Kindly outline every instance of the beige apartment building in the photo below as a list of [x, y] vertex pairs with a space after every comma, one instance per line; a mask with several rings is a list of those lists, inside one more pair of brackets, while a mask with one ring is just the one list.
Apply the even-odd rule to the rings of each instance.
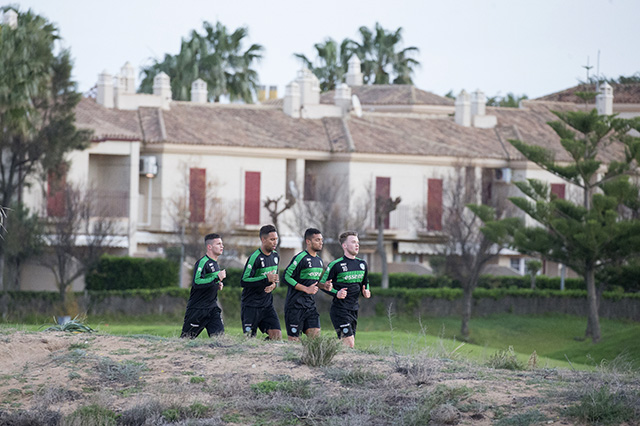
[[[100, 73], [95, 96], [83, 98], [76, 110], [77, 126], [94, 131], [90, 148], [69, 154], [70, 167], [63, 179], [93, 189], [110, 216], [119, 220], [118, 236], [111, 241], [113, 254], [147, 257], [161, 255], [166, 247], [180, 243], [181, 221], [203, 223], [205, 228], [222, 233], [235, 265], [242, 265], [248, 254], [258, 246], [258, 227], [272, 221], [264, 201], [294, 199], [296, 204], [278, 218], [282, 263], [302, 248], [301, 231], [316, 223], [305, 223], [304, 209], [320, 211], [330, 204], [347, 213], [353, 225], [363, 231], [361, 254], [376, 272], [380, 264], [375, 252], [374, 201], [376, 195], [403, 199], [385, 223], [385, 251], [391, 270], [429, 272], [429, 260], [444, 240], [442, 213], [454, 180], [463, 170], [466, 181], [478, 186], [477, 203], [500, 194], [517, 194], [512, 181], [535, 177], [549, 182], [555, 194], [570, 197], [573, 189], [525, 160], [507, 141], [518, 139], [555, 150], [559, 160], [567, 159], [547, 121], [555, 119], [550, 111], [582, 108], [575, 103], [550, 100], [523, 101], [519, 109], [487, 107], [484, 93], [462, 91], [455, 101], [408, 85], [363, 86], [358, 58], [352, 59], [346, 81], [334, 91], [321, 95], [317, 78], [304, 68], [287, 87], [283, 98], [278, 99], [272, 89], [270, 99], [254, 105], [208, 103], [206, 83], [199, 79], [193, 83], [190, 102], [172, 101], [168, 75], [157, 75], [152, 94], [135, 94], [135, 70], [127, 63], [116, 76]], [[42, 216], [55, 215], [56, 195], [52, 181], [42, 185], [32, 185], [23, 196]], [[42, 279], [50, 272], [35, 265], [22, 278], [22, 289], [54, 289], [53, 279]], [[515, 273], [524, 273], [524, 257], [515, 252], [504, 251], [498, 262]], [[604, 86], [596, 104], [599, 112], [610, 115], [614, 104], [611, 86]], [[546, 274], [558, 274], [557, 265], [548, 265]], [[82, 278], [73, 284], [76, 291], [83, 288]], [[338, 238], [324, 233], [327, 240]]]

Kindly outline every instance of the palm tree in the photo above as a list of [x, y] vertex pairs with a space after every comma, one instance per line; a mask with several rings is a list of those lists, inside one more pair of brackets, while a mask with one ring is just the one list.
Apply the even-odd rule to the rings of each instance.
[[362, 69], [365, 84], [369, 83], [378, 84], [389, 84], [391, 80], [391, 73], [395, 74], [394, 84], [412, 84], [411, 74], [420, 63], [411, 57], [420, 51], [417, 47], [411, 46], [398, 51], [398, 47], [402, 42], [402, 27], [394, 31], [387, 31], [377, 22], [372, 30], [363, 26], [358, 29], [361, 38], [361, 42], [349, 41], [362, 63]]
[[320, 87], [323, 92], [334, 90], [339, 83], [342, 82], [344, 74], [347, 72], [349, 59], [353, 53], [352, 42], [346, 38], [339, 46], [337, 42], [331, 38], [327, 38], [323, 43], [318, 43], [314, 45], [317, 54], [316, 65], [303, 54], [295, 52], [294, 56], [300, 59], [305, 67], [312, 71], [318, 78], [320, 83]]
[[247, 27], [241, 27], [230, 33], [224, 25], [219, 22], [213, 25], [205, 21], [203, 35], [193, 29], [188, 40], [182, 39], [180, 52], [176, 55], [166, 54], [162, 63], [156, 60], [149, 66], [142, 69], [143, 78], [139, 90], [144, 93], [152, 93], [153, 79], [159, 72], [165, 72], [171, 79], [171, 86], [174, 99], [179, 100], [189, 100], [191, 83], [199, 77], [207, 83], [209, 98], [214, 101], [219, 101], [221, 96], [228, 95], [231, 101], [240, 100], [249, 103], [253, 102], [253, 95], [258, 85], [258, 74], [251, 66], [261, 59], [264, 48], [258, 44], [253, 44], [243, 51], [243, 41], [248, 35]]

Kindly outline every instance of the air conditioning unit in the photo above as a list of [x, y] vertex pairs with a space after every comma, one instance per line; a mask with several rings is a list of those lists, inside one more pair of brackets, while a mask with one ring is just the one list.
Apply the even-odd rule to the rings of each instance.
[[158, 172], [157, 158], [154, 156], [141, 156], [139, 164], [139, 174], [147, 177], [152, 178], [156, 176]]
[[497, 182], [506, 183], [510, 183], [511, 179], [512, 172], [510, 168], [497, 168], [499, 169], [494, 169], [494, 181]]

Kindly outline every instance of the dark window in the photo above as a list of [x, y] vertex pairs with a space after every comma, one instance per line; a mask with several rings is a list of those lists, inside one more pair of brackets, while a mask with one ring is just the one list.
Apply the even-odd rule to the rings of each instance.
[[429, 179], [428, 184], [427, 218], [427, 230], [432, 231], [438, 231], [442, 230], [443, 199], [442, 186], [442, 179]]
[[260, 223], [260, 172], [251, 172], [247, 171], [245, 174], [245, 194], [244, 217], [245, 225], [256, 225]]
[[66, 189], [66, 167], [61, 167], [56, 170], [52, 170], [48, 172], [47, 187], [47, 215], [51, 217], [60, 217], [64, 216], [66, 207], [65, 189]]
[[[390, 198], [390, 177], [376, 177], [376, 215], [378, 211], [378, 201], [388, 201]], [[389, 229], [390, 225], [389, 214], [387, 214], [384, 220], [384, 229]], [[378, 222], [377, 215], [376, 217], [376, 225]]]
[[316, 180], [316, 174], [307, 173], [305, 176], [304, 187], [304, 201], [317, 201]]
[[189, 200], [190, 222], [197, 223], [204, 222], [205, 220], [206, 184], [206, 169], [198, 168], [190, 168], [189, 189]]
[[551, 194], [554, 194], [557, 198], [561, 199], [565, 199], [565, 184], [551, 184]]

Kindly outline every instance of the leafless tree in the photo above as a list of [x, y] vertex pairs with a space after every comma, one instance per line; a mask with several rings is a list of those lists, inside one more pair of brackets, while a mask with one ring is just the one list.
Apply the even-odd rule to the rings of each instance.
[[172, 223], [172, 227], [179, 237], [179, 245], [184, 248], [184, 255], [194, 258], [200, 258], [202, 251], [203, 237], [207, 234], [213, 232], [221, 232], [231, 227], [231, 216], [226, 201], [218, 194], [221, 185], [217, 179], [208, 179], [204, 188], [205, 202], [205, 213], [202, 221], [192, 220], [191, 215], [189, 189], [189, 165], [183, 164], [184, 171], [182, 179], [177, 186], [177, 191], [169, 199], [165, 207]]
[[361, 234], [364, 233], [370, 221], [373, 203], [371, 197], [371, 191], [367, 188], [357, 196], [351, 193], [345, 187], [341, 178], [337, 176], [328, 176], [317, 181], [313, 188], [307, 189], [304, 200], [300, 200], [293, 206], [290, 226], [298, 231], [299, 235], [303, 234], [306, 228], [315, 227], [321, 230], [325, 239], [325, 248], [334, 259], [344, 254], [338, 240], [339, 234], [346, 230], [353, 230]]
[[[446, 258], [445, 269], [447, 274], [461, 283], [463, 290], [463, 307], [461, 327], [461, 333], [464, 338], [469, 338], [469, 322], [472, 311], [472, 298], [473, 292], [477, 286], [481, 272], [486, 265], [499, 254], [500, 249], [506, 244], [496, 243], [480, 230], [485, 224], [479, 216], [469, 208], [469, 204], [478, 204], [482, 201], [493, 209], [496, 220], [505, 215], [507, 203], [506, 196], [500, 188], [493, 188], [491, 199], [481, 200], [482, 186], [475, 181], [475, 168], [457, 165], [454, 172], [449, 179], [448, 189], [443, 200], [443, 218], [442, 229], [446, 239], [444, 243], [438, 246], [440, 255]], [[491, 182], [484, 182], [483, 185], [491, 185]]]
[[389, 287], [389, 280], [387, 258], [384, 246], [384, 236], [385, 222], [392, 211], [396, 210], [401, 201], [400, 196], [393, 199], [389, 197], [383, 197], [377, 196], [375, 205], [376, 211], [375, 219], [377, 234], [377, 251], [380, 257], [381, 263], [381, 271], [382, 275], [381, 284], [381, 288], [385, 289]]
[[[286, 211], [290, 209], [295, 205], [296, 201], [295, 197], [291, 197], [284, 199], [284, 194], [276, 198], [272, 198], [268, 197], [264, 200], [263, 205], [267, 210], [271, 219], [271, 223], [274, 225], [277, 230], [279, 230], [279, 217]], [[284, 206], [279, 207], [280, 202], [284, 200]], [[280, 239], [278, 239], [278, 248], [280, 245]]]
[[83, 275], [94, 267], [99, 259], [113, 245], [117, 230], [117, 219], [109, 216], [98, 208], [98, 201], [94, 191], [89, 188], [85, 189], [72, 184], [68, 184], [63, 188], [64, 204], [60, 217], [51, 217], [47, 224], [48, 236], [52, 254], [43, 258], [43, 264], [53, 272], [64, 306], [66, 300], [67, 292], [73, 281]]

